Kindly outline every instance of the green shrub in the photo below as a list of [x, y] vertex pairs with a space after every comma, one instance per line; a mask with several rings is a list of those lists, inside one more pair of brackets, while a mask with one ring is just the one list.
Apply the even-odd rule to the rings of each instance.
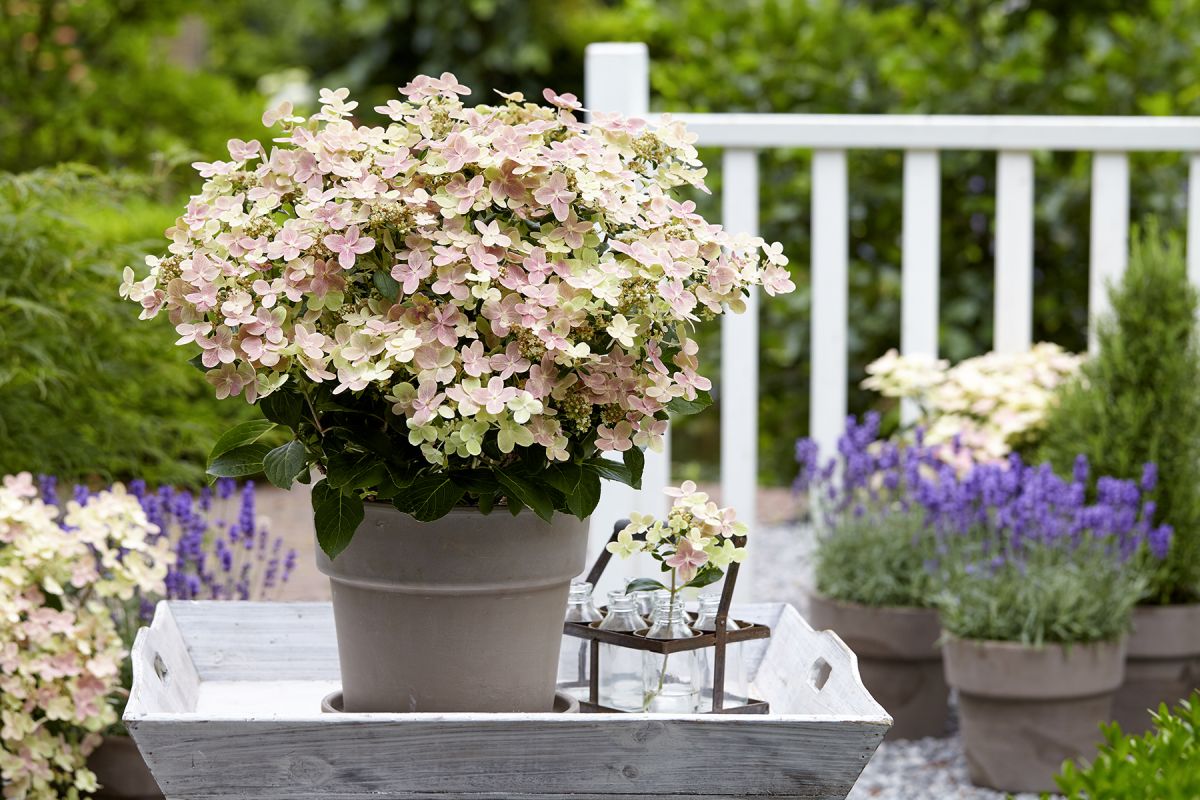
[[934, 557], [935, 543], [932, 529], [926, 524], [924, 509], [916, 508], [910, 511], [885, 514], [848, 515], [831, 531], [822, 536], [815, 554], [815, 575], [817, 590], [831, 599], [876, 607], [893, 606], [925, 607], [930, 603], [932, 576], [927, 562]]
[[1182, 243], [1175, 236], [1163, 236], [1153, 222], [1134, 238], [1132, 257], [1122, 281], [1110, 290], [1113, 313], [1099, 323], [1099, 354], [1084, 365], [1080, 380], [1068, 385], [1047, 422], [1042, 455], [1062, 474], [1068, 474], [1078, 454], [1087, 455], [1095, 474], [1138, 480], [1147, 461], [1158, 464], [1158, 482], [1153, 497], [1157, 504], [1157, 519], [1175, 528], [1171, 551], [1154, 573], [1149, 596], [1156, 602], [1185, 602], [1200, 598], [1200, 343], [1197, 338], [1198, 293], [1188, 280]]
[[1068, 800], [1194, 800], [1200, 796], [1200, 692], [1196, 692], [1171, 712], [1164, 703], [1154, 715], [1154, 730], [1140, 736], [1123, 736], [1119, 726], [1114, 724], [1104, 726], [1105, 743], [1092, 763], [1081, 767], [1067, 761], [1056, 781]]
[[143, 478], [152, 483], [199, 483], [203, 478], [203, 464], [214, 439], [245, 410], [218, 406], [200, 372], [174, 358], [174, 334], [169, 323], [135, 324], [136, 313], [116, 295], [123, 264], [136, 262], [172, 220], [173, 212], [147, 198], [151, 188], [144, 179], [127, 176], [104, 176], [86, 168], [61, 168], [14, 175], [0, 174], [0, 475], [25, 470], [55, 474], [66, 480]]

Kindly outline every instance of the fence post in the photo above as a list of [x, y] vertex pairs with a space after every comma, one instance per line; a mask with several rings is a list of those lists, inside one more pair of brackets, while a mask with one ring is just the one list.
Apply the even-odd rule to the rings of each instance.
[[[720, 456], [721, 506], [734, 506], [740, 520], [750, 526], [749, 546], [754, 554], [755, 531], [757, 524], [757, 495], [759, 368], [759, 290], [752, 288], [746, 300], [746, 309], [742, 315], [727, 314], [722, 317], [720, 399]], [[732, 233], [758, 234], [759, 173], [757, 150], [726, 149], [723, 156], [722, 179], [722, 224]], [[756, 558], [752, 556], [740, 569], [741, 580], [736, 583], [737, 601], [746, 602], [753, 598]]]
[[[642, 43], [605, 43], [588, 44], [585, 51], [585, 87], [584, 106], [590, 111], [615, 112], [628, 116], [645, 117], [649, 114], [649, 59], [646, 45]], [[669, 433], [663, 453], [646, 452], [642, 491], [637, 491], [611, 481], [604, 481], [601, 499], [592, 517], [589, 539], [589, 564], [607, 543], [614, 523], [634, 511], [663, 517], [667, 509], [666, 497], [661, 490], [670, 483], [670, 442]], [[595, 590], [601, 600], [604, 592], [622, 587], [625, 576], [658, 576], [658, 565], [647, 557], [640, 556], [608, 570]]]

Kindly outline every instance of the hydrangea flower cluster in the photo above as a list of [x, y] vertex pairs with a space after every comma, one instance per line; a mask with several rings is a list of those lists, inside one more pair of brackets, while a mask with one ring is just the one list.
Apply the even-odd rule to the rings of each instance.
[[737, 520], [735, 509], [718, 507], [706, 493], [698, 491], [695, 482], [686, 481], [677, 488], [669, 487], [663, 491], [674, 500], [665, 520], [656, 520], [652, 516], [635, 512], [630, 515], [630, 521], [607, 546], [609, 552], [624, 558], [644, 552], [663, 564], [663, 570], [673, 573], [669, 588], [655, 581], [637, 581], [632, 588], [646, 588], [647, 583], [657, 588], [668, 588], [673, 594], [682, 588], [706, 586], [720, 579], [731, 563], [742, 563], [748, 553], [743, 544], [748, 527]]
[[[305, 424], [325, 431], [324, 412], [349, 407], [379, 416], [372, 429], [406, 441], [427, 465], [441, 470], [502, 467], [532, 451], [549, 463], [583, 460], [593, 452], [662, 447], [668, 408], [682, 410], [698, 402], [711, 383], [698, 372], [697, 343], [687, 335], [692, 324], [730, 309], [741, 311], [751, 286], [773, 294], [794, 290], [780, 246], [713, 226], [670, 192], [680, 186], [703, 187], [704, 170], [683, 124], [667, 119], [658, 124], [601, 113], [583, 124], [575, 96], [545, 91], [548, 108], [508, 93], [495, 105], [468, 106], [460, 99], [470, 91], [448, 72], [439, 78], [418, 76], [377, 112], [392, 120], [385, 128], [355, 125], [347, 89], [321, 90], [321, 111], [304, 120], [286, 104], [264, 115], [264, 125], [281, 127], [273, 145], [231, 140], [229, 160], [196, 165], [206, 182], [171, 230], [167, 255], [148, 258], [149, 276], [139, 278], [128, 268], [120, 291], [152, 317], [165, 309], [185, 346], [199, 347], [199, 362], [219, 397], [244, 396], [250, 403], [282, 391], [302, 394]], [[306, 443], [311, 463], [324, 463], [317, 439]]]
[[135, 498], [117, 485], [92, 497], [86, 505], [70, 500], [63, 510], [42, 500], [30, 473], [5, 477], [0, 492], [0, 772], [4, 785], [4, 797], [37, 800], [75, 799], [96, 790], [95, 775], [85, 767], [86, 756], [100, 741], [100, 733], [118, 720], [112, 698], [121, 687], [121, 666], [126, 654], [112, 609], [141, 594], [162, 594], [169, 556], [164, 541], [153, 541], [158, 532]]
[[964, 471], [973, 464], [1003, 461], [1014, 449], [1028, 444], [1040, 432], [1055, 401], [1057, 387], [1077, 375], [1083, 356], [1072, 355], [1053, 343], [1039, 343], [1027, 352], [1012, 354], [990, 353], [963, 361], [951, 367], [949, 362], [925, 356], [901, 356], [893, 349], [867, 367], [868, 376], [861, 385], [885, 396], [913, 401], [919, 410], [916, 424], [925, 430], [925, 443], [937, 448], [940, 456]]

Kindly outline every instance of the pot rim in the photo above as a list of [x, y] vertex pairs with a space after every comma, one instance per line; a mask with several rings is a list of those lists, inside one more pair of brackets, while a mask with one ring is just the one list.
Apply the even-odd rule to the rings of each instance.
[[850, 609], [886, 614], [907, 615], [913, 616], [936, 615], [939, 610], [934, 606], [899, 606], [893, 605], [877, 606], [842, 600], [831, 597], [814, 589], [809, 592], [809, 597], [829, 605]]
[[942, 644], [943, 661], [947, 683], [965, 695], [996, 700], [1040, 702], [1080, 699], [1114, 693], [1123, 681], [1126, 650], [1126, 637], [1095, 642], [1066, 644], [1048, 643], [1039, 647], [1010, 641], [971, 639], [954, 636], [946, 632]]

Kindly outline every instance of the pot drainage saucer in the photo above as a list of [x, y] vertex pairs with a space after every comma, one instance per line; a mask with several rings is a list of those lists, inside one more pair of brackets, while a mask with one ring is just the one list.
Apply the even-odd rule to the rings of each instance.
[[[561, 691], [556, 691], [552, 713], [579, 713], [580, 709], [579, 701], [571, 695]], [[344, 713], [343, 706], [343, 695], [342, 691], [336, 691], [324, 697], [321, 702], [321, 711], [328, 713]]]

